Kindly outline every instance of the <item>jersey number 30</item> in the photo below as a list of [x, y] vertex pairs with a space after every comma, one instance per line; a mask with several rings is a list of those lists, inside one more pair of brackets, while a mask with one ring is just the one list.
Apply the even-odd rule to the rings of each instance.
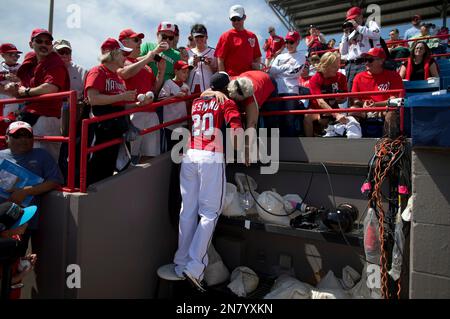
[[[202, 116], [196, 114], [192, 116], [193, 124], [192, 130], [193, 132], [193, 136], [199, 136], [202, 134], [205, 136], [211, 136], [214, 132], [214, 118], [213, 114], [209, 113], [206, 113]], [[208, 121], [208, 129], [206, 129], [206, 124]]]

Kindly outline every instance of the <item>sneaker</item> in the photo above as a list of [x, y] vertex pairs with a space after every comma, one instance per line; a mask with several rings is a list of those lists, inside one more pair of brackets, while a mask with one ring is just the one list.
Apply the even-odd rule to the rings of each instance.
[[203, 285], [200, 281], [200, 280], [194, 277], [189, 273], [185, 271], [183, 274], [185, 277], [190, 283], [194, 288], [201, 292], [206, 292], [206, 290]]

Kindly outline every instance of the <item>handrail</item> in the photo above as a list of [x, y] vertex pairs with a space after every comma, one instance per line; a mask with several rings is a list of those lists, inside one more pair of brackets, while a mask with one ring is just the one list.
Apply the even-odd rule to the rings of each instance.
[[268, 99], [268, 101], [280, 101], [291, 100], [312, 99], [319, 99], [324, 98], [322, 99], [333, 98], [341, 98], [361, 96], [372, 95], [396, 94], [404, 93], [404, 89], [395, 89], [397, 90], [379, 91], [356, 92], [343, 93], [323, 94], [307, 95], [293, 96], [277, 97]]
[[[450, 57], [450, 53], [444, 53], [440, 54], [433, 54], [429, 56], [433, 58], [438, 57]], [[409, 57], [405, 57], [407, 58], [398, 58], [392, 60], [394, 61], [405, 61], [409, 59]]]
[[[77, 92], [73, 90], [69, 91], [47, 94], [35, 97], [20, 98], [18, 99], [13, 98], [9, 99], [0, 99], [0, 109], [3, 109], [5, 104], [12, 104], [28, 102], [30, 101], [37, 102], [60, 98], [69, 98], [69, 137], [57, 136], [35, 136], [35, 140], [39, 140], [51, 142], [65, 142], [69, 144], [68, 151], [68, 160], [67, 187], [63, 189], [71, 192], [75, 191], [75, 175], [76, 131], [76, 126], [77, 112], [76, 108], [77, 104]], [[0, 136], [0, 139], [4, 139], [4, 136]]]
[[[197, 93], [183, 97], [178, 97], [170, 98], [157, 102], [151, 104], [147, 106], [143, 107], [132, 108], [128, 110], [117, 112], [100, 116], [95, 116], [91, 118], [82, 120], [81, 138], [80, 171], [80, 192], [85, 193], [87, 188], [87, 158], [88, 154], [101, 150], [108, 147], [122, 143], [125, 138], [117, 138], [92, 147], [88, 147], [88, 130], [90, 124], [96, 123], [128, 115], [135, 113], [156, 111], [155, 110], [159, 107], [178, 102], [196, 99], [201, 94]], [[190, 117], [185, 117], [167, 122], [140, 132], [140, 136], [168, 126], [186, 121]]]
[[389, 46], [397, 44], [412, 42], [422, 41], [430, 39], [437, 38], [441, 39], [450, 38], [450, 34], [446, 35], [445, 34], [443, 35], [438, 35], [426, 37], [417, 38], [405, 40], [398, 40], [387, 43], [388, 39], [386, 42], [386, 45]]

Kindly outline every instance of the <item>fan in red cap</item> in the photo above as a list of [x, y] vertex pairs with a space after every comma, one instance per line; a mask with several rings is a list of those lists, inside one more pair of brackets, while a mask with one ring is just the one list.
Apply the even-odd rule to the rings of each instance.
[[119, 35], [119, 41], [123, 42], [122, 41], [127, 38], [136, 39], [141, 39], [141, 40], [145, 37], [143, 33], [138, 33], [134, 31], [131, 29], [126, 29], [122, 31], [121, 31]]
[[108, 38], [102, 43], [101, 48], [102, 53], [105, 53], [113, 51], [119, 49], [124, 52], [127, 53], [129, 53], [133, 50], [125, 47], [121, 42], [117, 40], [112, 38]]
[[358, 16], [362, 16], [362, 12], [361, 8], [357, 7], [353, 7], [349, 9], [346, 14], [346, 20], [355, 20]]

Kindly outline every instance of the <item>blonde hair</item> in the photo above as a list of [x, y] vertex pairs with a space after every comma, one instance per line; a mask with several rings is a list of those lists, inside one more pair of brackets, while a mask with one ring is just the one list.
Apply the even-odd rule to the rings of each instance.
[[115, 61], [118, 56], [122, 55], [122, 53], [120, 49], [115, 49], [115, 50], [104, 53], [102, 53], [99, 59], [102, 64], [105, 63], [107, 63]]
[[239, 101], [249, 97], [253, 95], [254, 91], [253, 86], [253, 84], [251, 80], [245, 77], [241, 77], [231, 81], [230, 82], [227, 87], [229, 94], [230, 98]]
[[337, 62], [338, 60], [340, 63], [340, 54], [336, 52], [327, 52], [321, 57], [320, 62], [316, 68], [317, 70], [317, 72], [321, 72], [322, 73], [331, 65]]

